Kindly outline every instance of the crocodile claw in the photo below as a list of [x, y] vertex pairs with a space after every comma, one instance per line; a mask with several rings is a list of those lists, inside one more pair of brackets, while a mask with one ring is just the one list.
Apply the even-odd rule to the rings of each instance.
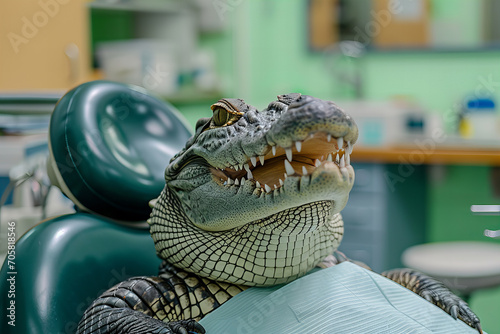
[[168, 326], [170, 330], [169, 334], [171, 333], [174, 334], [205, 334], [206, 332], [202, 325], [199, 324], [199, 323], [192, 319], [187, 319], [189, 320], [183, 320], [171, 322], [167, 323], [167, 327]]
[[460, 319], [471, 327], [476, 329], [480, 333], [482, 334], [482, 330], [480, 325], [480, 321], [476, 314], [472, 311], [467, 303], [462, 300], [457, 296], [449, 292], [451, 294], [443, 299], [444, 305], [444, 310], [448, 313], [455, 319]]
[[450, 309], [450, 315], [456, 320], [458, 317], [458, 307], [457, 305], [453, 305]]
[[[482, 334], [482, 331], [479, 319], [470, 308], [468, 304], [439, 282], [429, 277], [422, 277], [420, 282], [425, 281], [424, 285], [428, 286], [421, 291], [416, 291], [419, 295], [428, 301], [444, 310], [447, 313], [455, 319], [460, 319], [471, 327], [476, 329], [480, 333]], [[431, 280], [435, 282], [430, 282]]]

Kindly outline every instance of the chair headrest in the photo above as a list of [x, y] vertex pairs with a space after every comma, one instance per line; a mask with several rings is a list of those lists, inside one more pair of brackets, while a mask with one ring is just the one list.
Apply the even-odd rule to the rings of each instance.
[[172, 156], [180, 150], [191, 135], [186, 123], [174, 107], [149, 95], [141, 88], [108, 81], [96, 81], [83, 84], [71, 90], [60, 99], [55, 108], [51, 118], [49, 130], [49, 142], [50, 156], [48, 169], [51, 179], [81, 210], [95, 213], [119, 220], [142, 221], [148, 218], [150, 213], [149, 201], [157, 197], [165, 185], [164, 170]]

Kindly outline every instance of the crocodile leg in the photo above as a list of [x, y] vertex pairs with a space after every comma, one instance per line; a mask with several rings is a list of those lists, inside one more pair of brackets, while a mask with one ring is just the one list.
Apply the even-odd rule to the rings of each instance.
[[77, 334], [120, 333], [182, 334], [193, 333], [205, 333], [203, 327], [196, 322], [236, 294], [242, 291], [241, 287], [226, 283], [211, 281], [177, 269], [167, 264], [160, 272], [160, 277], [135, 277], [118, 284], [104, 293], [88, 308], [79, 324]]
[[197, 333], [205, 333], [204, 328], [194, 320], [185, 320], [167, 323], [153, 318], [139, 311], [128, 309], [126, 305], [121, 305], [115, 301], [115, 305], [98, 304], [93, 306], [91, 310], [86, 312], [78, 328], [77, 333], [93, 334], [102, 333], [134, 333], [157, 334], [185, 334], [194, 332]]
[[479, 333], [482, 333], [480, 322], [478, 318], [469, 307], [468, 304], [453, 293], [442, 283], [433, 278], [411, 269], [405, 268], [401, 269], [396, 269], [384, 272], [381, 275], [388, 278], [419, 295], [435, 305], [439, 307], [456, 319], [458, 318], [470, 326], [478, 330]]

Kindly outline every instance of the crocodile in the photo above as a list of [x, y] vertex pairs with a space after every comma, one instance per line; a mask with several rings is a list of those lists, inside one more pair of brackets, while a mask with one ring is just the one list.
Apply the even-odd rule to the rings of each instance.
[[[337, 250], [343, 235], [343, 222], [340, 212], [346, 204], [356, 176], [349, 159], [359, 133], [354, 120], [333, 102], [295, 93], [280, 96], [261, 111], [239, 99], [222, 99], [211, 106], [213, 117], [200, 119], [196, 124], [196, 130], [183, 149], [172, 158], [165, 171], [166, 184], [160, 195], [152, 204], [152, 212], [148, 222], [158, 256], [163, 260], [158, 277], [134, 277], [116, 285], [104, 293], [89, 306], [79, 324], [77, 333], [206, 333], [198, 321], [234, 296], [250, 287], [262, 287], [288, 283], [304, 275], [316, 267], [327, 267], [346, 261], [353, 261]], [[423, 297], [449, 314], [481, 332], [480, 320], [461, 299], [433, 278], [409, 269], [395, 269], [381, 274]]]

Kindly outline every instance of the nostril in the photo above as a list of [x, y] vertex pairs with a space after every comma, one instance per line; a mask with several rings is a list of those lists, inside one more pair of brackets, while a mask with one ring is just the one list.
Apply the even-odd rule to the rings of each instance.
[[254, 123], [258, 121], [258, 117], [256, 112], [255, 110], [251, 110], [245, 113], [245, 117], [249, 123]]
[[299, 93], [291, 93], [289, 94], [281, 95], [277, 96], [279, 102], [286, 103], [284, 104], [290, 105], [291, 103], [299, 101], [302, 95]]

